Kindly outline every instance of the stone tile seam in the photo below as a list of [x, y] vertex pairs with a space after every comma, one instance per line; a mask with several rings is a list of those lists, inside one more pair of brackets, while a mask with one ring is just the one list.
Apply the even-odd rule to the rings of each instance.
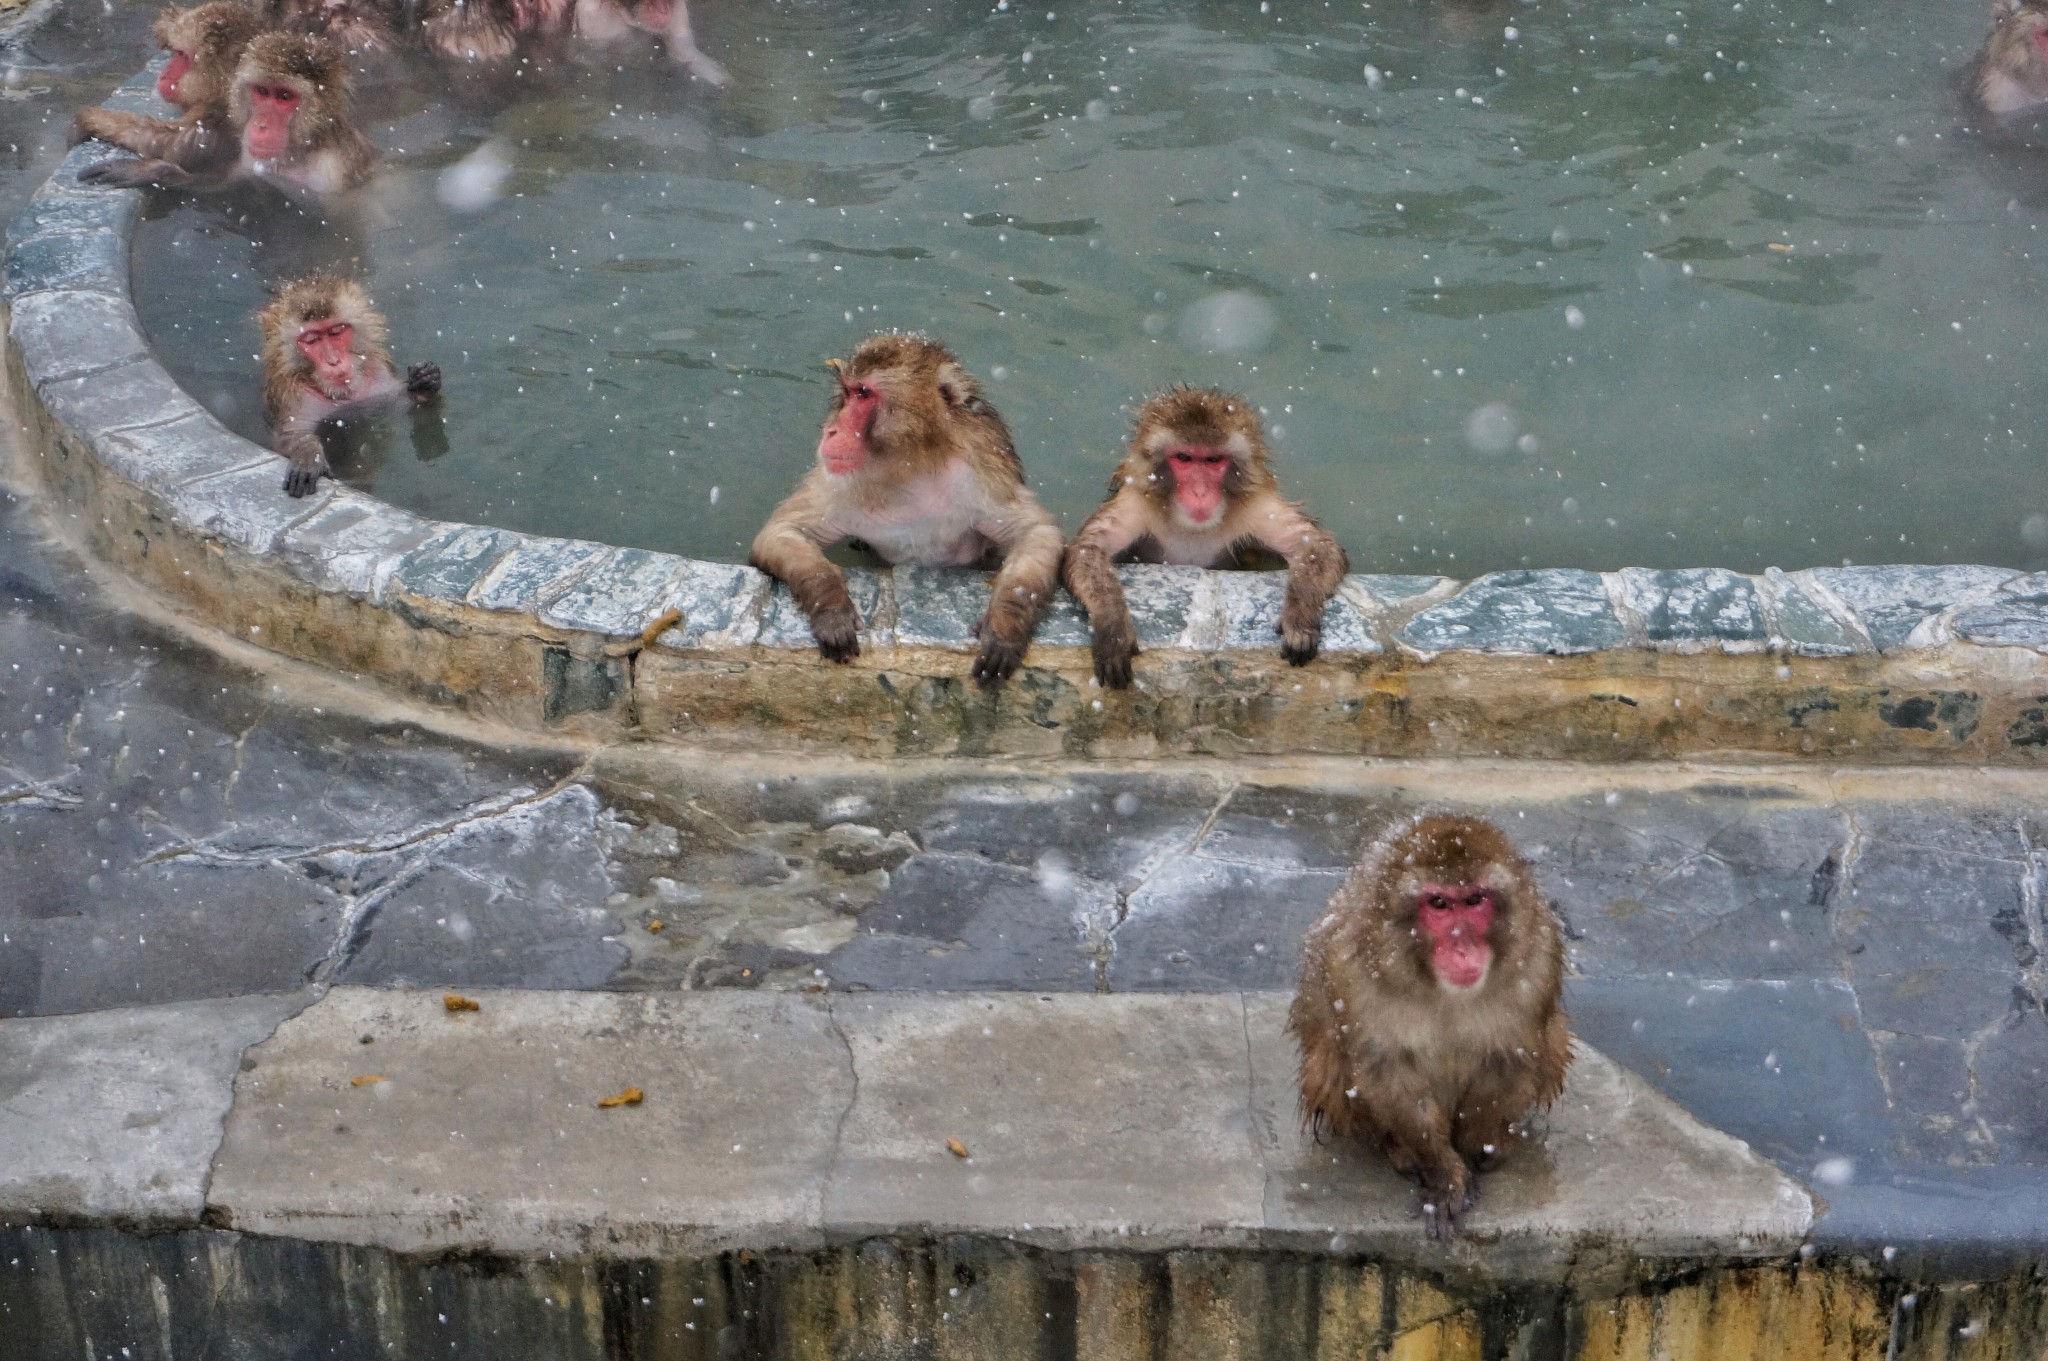
[[[1440, 651], [1419, 649], [1400, 636], [1416, 615], [1436, 604], [1462, 596], [1485, 576], [1461, 582], [1449, 580], [1414, 597], [1399, 598], [1391, 606], [1359, 610], [1373, 635], [1384, 629], [1390, 649], [1425, 661], [1435, 658]], [[1624, 647], [1608, 650], [1703, 651], [1751, 651], [1709, 634], [1653, 644], [1644, 639], [1641, 615], [1629, 605], [1620, 572], [1598, 574], [1608, 605], [1624, 634]], [[2027, 574], [2011, 571], [1996, 582], [1987, 583], [1923, 617], [1899, 650], [1937, 646], [1953, 637], [1951, 621], [1958, 611], [1994, 599], [2004, 588]], [[1209, 636], [1222, 630], [1220, 589], [1211, 573], [1198, 580], [1181, 642], [1197, 651], [1223, 650], [1222, 639]], [[611, 552], [594, 554], [583, 564], [548, 583], [534, 599], [521, 602], [521, 613], [536, 614], [624, 550], [607, 545]], [[1870, 637], [1858, 614], [1815, 577], [1786, 585], [1803, 590], [1859, 640]], [[134, 214], [122, 208], [108, 214], [118, 220], [104, 228], [62, 229], [33, 233], [9, 245], [10, 255], [29, 242], [60, 236], [82, 236], [110, 230], [123, 237], [132, 232]], [[1767, 616], [1772, 645], [1785, 643], [1777, 627], [1778, 606], [1782, 598], [1767, 575], [1735, 574], [1750, 584]], [[62, 181], [71, 160], [81, 155], [91, 161], [90, 152], [75, 152], [31, 201], [30, 208], [83, 198], [83, 191]], [[48, 293], [87, 292], [129, 299], [128, 281], [122, 276], [104, 290], [71, 284], [55, 287], [29, 287], [13, 297], [28, 297]], [[171, 417], [106, 427], [90, 435], [146, 432], [191, 413], [183, 412]], [[70, 375], [62, 382], [97, 377], [126, 365], [118, 363]], [[316, 590], [327, 589], [297, 564], [287, 564], [290, 571]], [[674, 570], [679, 581], [696, 565], [694, 560], [676, 556]], [[893, 603], [893, 573], [883, 570], [884, 602]], [[757, 613], [768, 604], [765, 594], [750, 601], [741, 614]], [[1482, 647], [1446, 650], [1519, 653], [1522, 649]], [[745, 633], [750, 641], [759, 628], [740, 629], [740, 620], [722, 634]], [[2025, 647], [2022, 643], [1986, 639], [1982, 646]], [[503, 564], [502, 558], [475, 588], [480, 591]], [[132, 363], [147, 364], [159, 374], [164, 370], [148, 357]], [[275, 556], [275, 544], [256, 551], [263, 556]], [[276, 456], [251, 442], [251, 449], [272, 457]], [[252, 459], [249, 464], [224, 471], [231, 472], [255, 465], [261, 460]], [[1796, 645], [1787, 645], [1781, 650], [1798, 651]], [[706, 639], [715, 646], [733, 644]], [[210, 473], [195, 481], [224, 474]], [[969, 647], [972, 640], [962, 640], [961, 647]], [[129, 195], [136, 191], [105, 191]]]
[[209, 1219], [209, 1210], [213, 1203], [212, 1190], [215, 1174], [226, 1143], [228, 1121], [239, 1098], [239, 1078], [250, 1053], [275, 1037], [285, 1024], [299, 1017], [322, 1000], [328, 991], [325, 985], [315, 984], [292, 991], [305, 993], [304, 1001], [279, 1018], [264, 1034], [255, 1037], [235, 1054], [235, 1067], [228, 1081], [229, 1098], [218, 1120], [218, 1132], [206, 1157], [201, 1175], [198, 1211], [192, 1222], [195, 1227], [205, 1225]]

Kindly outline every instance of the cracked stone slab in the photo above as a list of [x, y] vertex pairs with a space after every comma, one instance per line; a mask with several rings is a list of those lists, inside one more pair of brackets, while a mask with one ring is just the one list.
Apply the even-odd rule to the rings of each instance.
[[230, 471], [275, 467], [275, 456], [226, 429], [210, 413], [196, 412], [159, 427], [104, 435], [94, 442], [94, 457], [107, 468], [142, 486], [165, 494], [195, 480]]
[[[1277, 648], [1280, 642], [1279, 627], [1288, 574], [1280, 571], [1263, 572], [1218, 572], [1213, 576], [1225, 625], [1223, 646], [1227, 648]], [[1370, 618], [1347, 593], [1341, 590], [1334, 593], [1324, 609], [1322, 651], [1332, 654], [1377, 654], [1384, 651], [1373, 635]]]
[[[1581, 1041], [1544, 1136], [1480, 1179], [1482, 1196], [1447, 1255], [1486, 1261], [1502, 1272], [1541, 1268], [1542, 1261], [1578, 1248], [1581, 1262], [1705, 1254], [1720, 1257], [1775, 1256], [1796, 1250], [1814, 1222], [1809, 1194], [1738, 1140], [1703, 1124], [1640, 1078]], [[1264, 1170], [1265, 1220], [1303, 1249], [1362, 1252], [1412, 1252], [1421, 1232], [1407, 1213], [1415, 1192], [1383, 1161], [1348, 1146], [1319, 1144], [1303, 1130], [1297, 1113], [1296, 1050], [1285, 1030], [1286, 994], [1247, 994], [1246, 1024], [1253, 1082], [1252, 1107]]]
[[0, 271], [0, 296], [11, 300], [27, 295], [56, 290], [88, 290], [125, 297], [128, 256], [127, 231], [109, 226], [88, 230], [47, 232], [14, 242]]
[[1491, 573], [1470, 583], [1454, 597], [1419, 611], [1401, 631], [1400, 642], [1417, 651], [1431, 654], [1454, 650], [1532, 654], [1575, 655], [1624, 646], [1627, 637], [1598, 573], [1570, 569]]
[[[440, 993], [337, 987], [250, 1053], [212, 1175], [207, 1208], [235, 1230], [422, 1252], [475, 1249], [511, 1254], [590, 1252], [632, 1258], [701, 1254], [733, 1247], [801, 1246], [817, 1241], [824, 1190], [839, 1125], [855, 1094], [845, 1046], [821, 998], [752, 992], [652, 995], [479, 991], [476, 1012], [449, 1012]], [[596, 1103], [631, 1086], [643, 1100], [605, 1110]]]
[[[859, 623], [858, 639], [863, 647], [891, 645], [896, 639], [893, 623], [883, 618], [884, 607], [892, 598], [887, 573], [863, 568], [841, 568]], [[773, 582], [755, 645], [763, 647], [798, 650], [817, 647], [808, 620], [785, 584], [778, 581]]]
[[683, 623], [664, 632], [656, 641], [662, 646], [681, 650], [712, 647], [746, 647], [757, 641], [763, 613], [774, 581], [750, 566], [689, 560], [667, 603], [683, 611]]
[[537, 613], [553, 598], [567, 590], [600, 561], [618, 551], [603, 544], [559, 539], [521, 538], [480, 580], [470, 593], [467, 601], [481, 609]]
[[41, 399], [58, 420], [89, 439], [137, 427], [166, 425], [181, 418], [201, 416], [204, 410], [152, 359], [144, 358], [110, 370], [45, 382], [37, 389]]
[[[1244, 1012], [1235, 994], [1165, 997], [872, 995], [835, 997], [832, 1011], [850, 1046], [858, 1086], [825, 1202], [825, 1223], [839, 1233], [893, 1232], [912, 1224], [937, 1232], [1015, 1233], [1063, 1247], [1142, 1247], [1155, 1238], [1180, 1244], [1205, 1227], [1227, 1239], [1259, 1227], [1261, 1189], [1248, 1119]], [[947, 1140], [957, 1140], [969, 1156], [953, 1154]]]
[[338, 483], [324, 478], [317, 490], [302, 498], [292, 498], [283, 492], [284, 460], [272, 456], [251, 465], [186, 482], [163, 493], [166, 500], [191, 525], [255, 554], [270, 553], [289, 531], [321, 511], [337, 495]]
[[449, 602], [464, 601], [487, 574], [526, 539], [511, 531], [482, 526], [452, 525], [405, 556], [391, 575], [389, 590], [396, 595]]
[[1797, 581], [1773, 566], [1758, 580], [1774, 624], [1773, 645], [1798, 656], [1825, 657], [1847, 656], [1870, 650], [1868, 645], [1814, 593], [1809, 584]]
[[2007, 570], [1981, 566], [1912, 566], [1908, 565], [1811, 569], [1791, 575], [1794, 581], [1813, 580], [1852, 609], [1880, 652], [1890, 652], [1927, 641], [1923, 625], [1966, 599], [1985, 594], [2018, 574]]
[[380, 598], [408, 554], [441, 533], [447, 526], [400, 510], [344, 487], [316, 514], [291, 528], [278, 543], [278, 553], [304, 579], [323, 589], [343, 592], [362, 598]]
[[128, 299], [103, 293], [67, 290], [36, 294], [15, 299], [9, 307], [11, 333], [22, 354], [25, 372], [34, 385], [134, 362], [146, 356], [147, 347]]
[[1949, 624], [1958, 638], [1980, 645], [2022, 647], [2048, 653], [2048, 573], [2035, 573], [2006, 582], [1991, 599], [1957, 609]]
[[[477, 1011], [448, 1011], [440, 993], [336, 988], [248, 1053], [212, 1175], [206, 1210], [234, 1230], [421, 1252], [472, 1251], [641, 1258], [735, 1248], [799, 1247], [880, 1233], [920, 1238], [963, 1232], [1014, 1238], [1054, 1250], [1279, 1247], [1380, 1253], [1397, 1260], [1471, 1263], [1538, 1275], [1644, 1255], [1767, 1256], [1791, 1251], [1811, 1224], [1810, 1201], [1791, 1180], [1591, 1050], [1582, 1050], [1545, 1139], [1493, 1175], [1461, 1241], [1433, 1246], [1409, 1215], [1412, 1190], [1376, 1157], [1307, 1139], [1294, 1117], [1294, 1050], [1283, 1029], [1286, 995], [770, 994], [727, 990], [651, 996], [476, 991]], [[631, 1085], [642, 1102], [603, 1110], [597, 1103]]]
[[1642, 620], [1645, 638], [1655, 647], [1683, 652], [1717, 649], [1734, 652], [1761, 650], [1767, 637], [1763, 607], [1752, 578], [1720, 568], [1665, 570], [1626, 568], [1619, 573], [1625, 606]]
[[642, 549], [624, 549], [578, 579], [572, 587], [553, 598], [537, 615], [542, 622], [556, 627], [620, 637], [638, 634], [656, 618], [675, 593], [685, 569], [682, 558]]
[[0, 1221], [90, 1220], [155, 1228], [198, 1223], [210, 1161], [219, 1143], [241, 1054], [309, 1000], [302, 992], [0, 1021]]
[[7, 240], [24, 241], [33, 237], [97, 231], [128, 232], [139, 217], [140, 195], [109, 193], [102, 189], [65, 189], [52, 185], [32, 198], [8, 224]]

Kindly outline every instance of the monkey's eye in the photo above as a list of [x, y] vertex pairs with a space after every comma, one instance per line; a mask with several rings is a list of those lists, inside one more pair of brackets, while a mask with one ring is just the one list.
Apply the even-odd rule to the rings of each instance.
[[1487, 895], [1483, 892], [1475, 891], [1468, 896], [1465, 901], [1467, 906], [1477, 907], [1483, 904], [1486, 900]]
[[1170, 455], [1171, 462], [1184, 466], [1191, 466], [1195, 460], [1193, 454], [1187, 451], [1176, 451]]
[[1447, 899], [1441, 894], [1429, 894], [1425, 900], [1425, 906], [1433, 910], [1440, 911], [1448, 910], [1450, 905]]
[[872, 399], [874, 392], [871, 386], [866, 384], [857, 384], [852, 388], [852, 393], [857, 399], [864, 400]]

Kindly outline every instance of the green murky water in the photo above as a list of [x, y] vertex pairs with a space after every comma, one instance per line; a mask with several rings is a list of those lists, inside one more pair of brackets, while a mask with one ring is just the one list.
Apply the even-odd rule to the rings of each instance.
[[494, 91], [388, 83], [366, 101], [391, 166], [345, 231], [204, 202], [169, 205], [146, 225], [136, 248], [141, 314], [175, 371], [237, 428], [261, 436], [251, 324], [262, 281], [328, 255], [360, 256], [408, 358], [436, 358], [446, 370], [445, 443], [400, 426], [365, 450], [350, 476], [397, 503], [432, 514], [731, 559], [808, 464], [828, 389], [821, 362], [876, 327], [922, 328], [956, 348], [1009, 420], [1036, 488], [1072, 528], [1097, 499], [1135, 398], [1171, 380], [1232, 385], [1266, 410], [1287, 485], [1337, 531], [1360, 569], [1471, 572], [1523, 565], [1782, 565], [1908, 560], [2048, 565], [2048, 403], [2039, 399], [2048, 152], [1987, 148], [1963, 132], [1949, 80], [1981, 36], [1981, 5], [1855, 6], [1798, 0], [1700, 4], [1186, 3], [955, 5], [698, 0], [699, 32], [736, 81], [716, 92], [637, 60]]

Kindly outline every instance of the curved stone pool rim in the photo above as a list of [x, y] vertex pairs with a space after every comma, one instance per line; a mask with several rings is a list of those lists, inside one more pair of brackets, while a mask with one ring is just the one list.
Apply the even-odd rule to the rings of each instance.
[[[1349, 576], [1328, 610], [1323, 657], [1298, 671], [1279, 660], [1274, 634], [1282, 576], [1164, 567], [1123, 568], [1143, 651], [1135, 690], [1105, 693], [1090, 680], [1086, 616], [1062, 594], [1012, 685], [988, 697], [967, 680], [985, 576], [915, 568], [848, 574], [864, 623], [861, 658], [845, 668], [822, 662], [788, 593], [752, 568], [425, 518], [329, 481], [303, 501], [284, 497], [276, 455], [223, 427], [153, 359], [131, 303], [127, 262], [141, 194], [80, 185], [78, 171], [121, 153], [95, 143], [76, 148], [12, 224], [0, 296], [7, 310], [8, 382], [21, 458], [82, 545], [209, 624], [287, 656], [339, 669], [422, 699], [530, 729], [760, 751], [1143, 758], [1184, 754], [1537, 757], [1612, 760], [1735, 754], [1864, 762], [2042, 763], [2048, 746], [2048, 576], [1983, 566], [1846, 567], [1746, 575], [1722, 569], [1502, 572], [1463, 582], [1433, 576]], [[109, 105], [162, 115], [151, 68], [114, 93]], [[640, 634], [671, 608], [682, 620], [643, 647]]]

